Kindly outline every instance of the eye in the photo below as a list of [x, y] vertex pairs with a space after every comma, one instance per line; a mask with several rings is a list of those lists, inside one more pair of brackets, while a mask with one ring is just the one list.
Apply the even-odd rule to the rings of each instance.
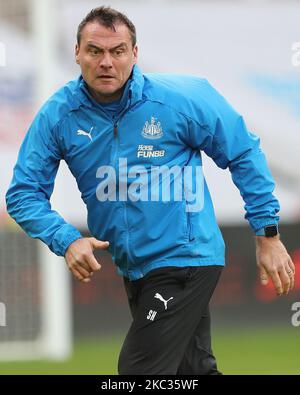
[[96, 48], [91, 48], [89, 51], [90, 54], [93, 55], [98, 55], [99, 54], [99, 50], [95, 49]]
[[120, 56], [124, 51], [124, 49], [118, 49], [114, 51], [114, 52], [116, 56]]

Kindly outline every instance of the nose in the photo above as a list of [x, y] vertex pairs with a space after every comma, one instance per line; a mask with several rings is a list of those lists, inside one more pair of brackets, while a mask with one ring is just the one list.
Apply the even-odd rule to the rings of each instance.
[[101, 64], [99, 64], [101, 68], [111, 68], [112, 66], [112, 61], [111, 54], [109, 52], [105, 52], [101, 58], [100, 63]]

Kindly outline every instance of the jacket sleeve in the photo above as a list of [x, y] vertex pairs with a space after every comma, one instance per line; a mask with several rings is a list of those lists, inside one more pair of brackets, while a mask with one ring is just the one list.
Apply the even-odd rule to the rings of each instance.
[[47, 244], [51, 251], [60, 256], [64, 256], [69, 245], [74, 241], [82, 236], [78, 230], [64, 221], [62, 217], [55, 211], [51, 210], [50, 198], [52, 194], [56, 175], [61, 157], [59, 148], [53, 135], [49, 120], [46, 114], [40, 112], [33, 122], [22, 144], [14, 170], [12, 181], [6, 195], [7, 211], [23, 229], [29, 236], [40, 239]]
[[246, 211], [245, 217], [249, 222], [254, 232], [257, 232], [265, 226], [271, 224], [278, 224], [280, 216], [276, 216], [280, 209], [280, 204], [273, 194], [275, 184], [268, 166], [265, 156], [260, 147], [260, 139], [255, 135], [248, 131], [243, 119], [210, 84], [205, 80], [201, 114], [196, 122], [191, 122], [190, 133], [190, 140], [193, 147], [204, 151], [220, 168], [224, 169], [229, 168], [234, 183], [238, 188], [245, 203], [244, 207]]

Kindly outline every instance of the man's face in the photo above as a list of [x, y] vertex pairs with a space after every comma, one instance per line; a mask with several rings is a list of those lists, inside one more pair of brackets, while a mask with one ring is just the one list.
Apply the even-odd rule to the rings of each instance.
[[121, 97], [123, 91], [123, 87], [130, 75], [133, 67], [137, 60], [137, 45], [133, 48], [130, 34], [126, 25], [122, 24], [115, 24], [115, 31], [101, 25], [97, 22], [90, 22], [82, 30], [80, 45], [76, 45], [76, 62], [80, 65], [83, 78], [87, 84], [92, 95], [100, 102], [109, 102], [117, 100]]

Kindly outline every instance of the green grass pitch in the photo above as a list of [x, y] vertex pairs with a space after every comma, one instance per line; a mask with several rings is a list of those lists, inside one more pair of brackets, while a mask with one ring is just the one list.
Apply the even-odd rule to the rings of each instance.
[[[282, 329], [277, 328], [261, 329], [239, 329], [219, 331], [215, 331], [213, 338], [213, 347], [218, 363], [219, 369], [225, 374], [300, 374], [300, 326]], [[0, 374], [93, 374], [97, 375], [106, 374], [117, 374], [117, 365], [118, 355], [123, 339], [123, 335], [77, 340], [74, 345], [74, 354], [68, 361], [58, 363], [49, 361], [5, 362], [0, 362]]]

